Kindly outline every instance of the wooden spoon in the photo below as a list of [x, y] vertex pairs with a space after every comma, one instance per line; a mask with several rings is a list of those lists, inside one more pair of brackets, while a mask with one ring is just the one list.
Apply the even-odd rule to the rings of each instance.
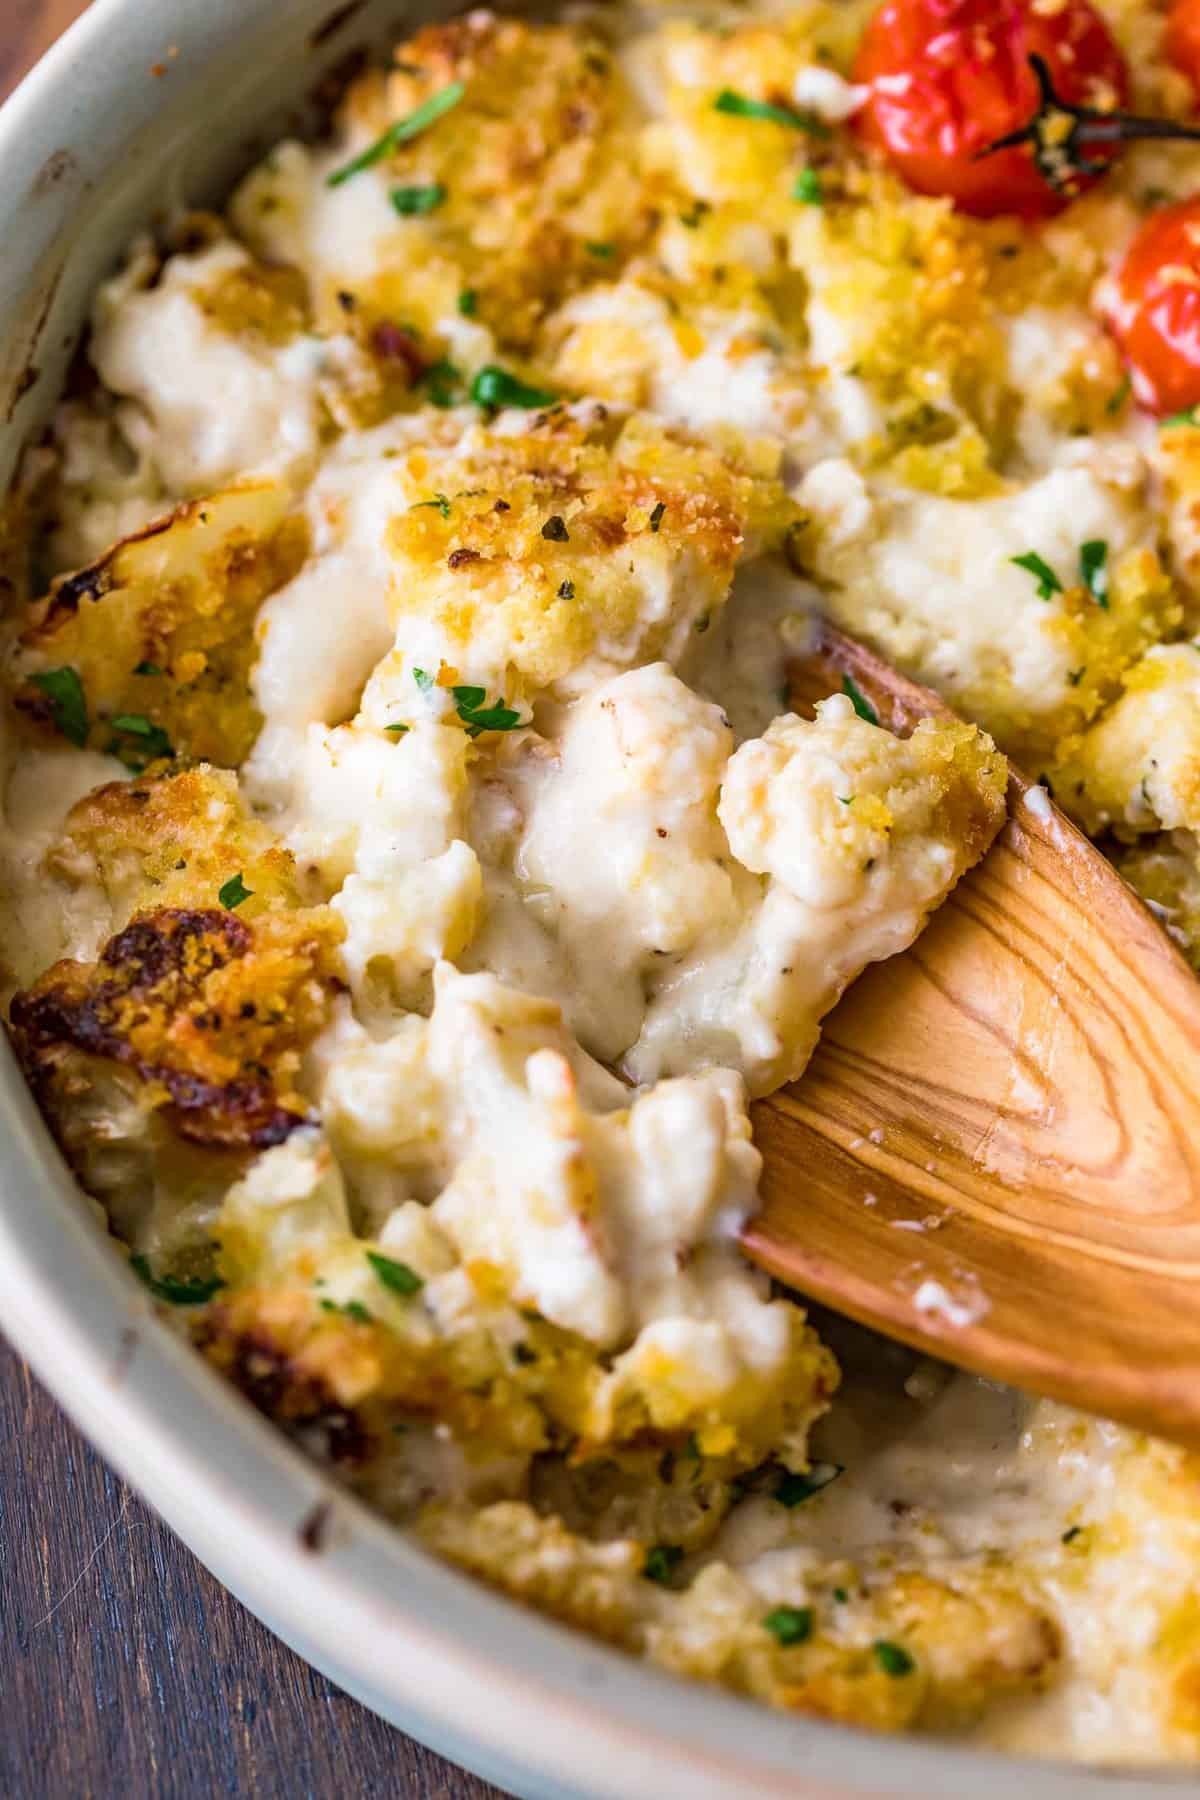
[[[1061, 812], [1014, 770], [1009, 779], [1009, 819], [985, 860], [962, 880], [908, 953], [867, 970], [826, 1021], [821, 1045], [802, 1080], [754, 1107], [755, 1136], [765, 1159], [762, 1212], [743, 1231], [744, 1250], [780, 1280], [881, 1331], [965, 1368], [1200, 1447], [1200, 983], [1143, 903]], [[816, 649], [792, 668], [793, 703], [802, 711], [852, 678], [886, 725], [902, 735], [945, 705], [851, 640], [825, 627]]]

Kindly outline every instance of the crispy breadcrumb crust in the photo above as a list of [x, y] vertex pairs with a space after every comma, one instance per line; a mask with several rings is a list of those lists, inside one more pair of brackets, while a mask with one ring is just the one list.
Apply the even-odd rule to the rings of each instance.
[[97, 964], [61, 961], [11, 1003], [11, 1029], [18, 1056], [53, 1126], [91, 1083], [90, 1064], [119, 1063], [136, 1074], [148, 1105], [162, 1111], [173, 1130], [194, 1144], [220, 1149], [253, 1150], [281, 1142], [311, 1115], [308, 1103], [296, 1086], [302, 1051], [322, 1027], [338, 984], [337, 949], [343, 931], [339, 920], [326, 910], [265, 915], [252, 925], [225, 910], [168, 908], [139, 915], [105, 945]]
[[15, 706], [33, 728], [49, 737], [55, 730], [53, 705], [32, 677], [63, 667], [76, 670], [90, 713], [88, 743], [99, 750], [113, 747], [113, 720], [135, 715], [165, 733], [173, 754], [235, 768], [249, 752], [261, 723], [248, 682], [256, 653], [254, 621], [262, 601], [297, 572], [308, 550], [305, 521], [288, 515], [286, 490], [274, 482], [248, 483], [188, 504], [121, 542], [91, 567], [58, 580], [33, 610], [23, 632], [16, 670]]

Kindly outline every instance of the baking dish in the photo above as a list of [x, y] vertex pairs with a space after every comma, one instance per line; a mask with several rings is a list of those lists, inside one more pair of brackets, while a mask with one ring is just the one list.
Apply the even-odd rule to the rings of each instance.
[[[815, 1800], [926, 1793], [1055, 1796], [1096, 1790], [1115, 1795], [1159, 1794], [1172, 1780], [1036, 1768], [931, 1743], [882, 1741], [804, 1720], [768, 1716], [735, 1700], [679, 1684], [526, 1614], [434, 1563], [333, 1488], [156, 1323], [150, 1302], [107, 1249], [100, 1228], [68, 1178], [6, 1052], [0, 1070], [0, 1291], [5, 1329], [78, 1422], [224, 1582], [302, 1654], [385, 1717], [508, 1788], [532, 1796], [796, 1794]], [[0, 115], [7, 253], [0, 271], [0, 476], [7, 480], [18, 450], [52, 401], [77, 338], [89, 296], [133, 231], [167, 205], [210, 199], [283, 130], [301, 127], [306, 97], [358, 47], [412, 27], [416, 19], [382, 3], [329, 9], [329, 0], [162, 0], [151, 12], [135, 0], [100, 0]]]

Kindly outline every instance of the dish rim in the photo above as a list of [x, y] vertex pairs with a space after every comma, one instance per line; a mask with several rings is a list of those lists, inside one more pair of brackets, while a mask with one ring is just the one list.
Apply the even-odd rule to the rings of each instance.
[[[684, 1788], [698, 1800], [787, 1794], [794, 1800], [848, 1800], [970, 1792], [973, 1800], [1006, 1800], [1019, 1783], [1028, 1800], [1068, 1800], [1091, 1791], [1114, 1800], [1152, 1800], [1194, 1778], [1194, 1770], [1125, 1773], [1011, 1757], [928, 1739], [882, 1736], [779, 1713], [651, 1667], [515, 1604], [429, 1556], [338, 1488], [169, 1331], [78, 1195], [5, 1042], [0, 1053], [0, 1304], [6, 1334], [74, 1421], [223, 1583], [277, 1634], [369, 1708], [466, 1767], [532, 1800], [655, 1800]], [[74, 210], [117, 165], [94, 161], [104, 113], [132, 91], [169, 40], [199, 69], [230, 53], [228, 40], [270, 22], [303, 36], [339, 9], [325, 0], [95, 0], [0, 109], [0, 222], [17, 267], [23, 238], [38, 246], [31, 201], [65, 134], [84, 173]], [[0, 448], [24, 439], [31, 416], [15, 376], [9, 418], [0, 428]], [[0, 369], [10, 332], [16, 352], [22, 314], [14, 304], [9, 334], [0, 320]], [[162, 82], [162, 113], [183, 85]]]

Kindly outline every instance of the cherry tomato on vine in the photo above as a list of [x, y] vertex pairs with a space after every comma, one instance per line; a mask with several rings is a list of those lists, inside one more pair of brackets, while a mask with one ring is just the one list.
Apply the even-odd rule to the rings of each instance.
[[1111, 282], [1104, 306], [1107, 322], [1127, 362], [1136, 400], [1160, 416], [1200, 405], [1200, 196], [1155, 212], [1143, 224]]
[[1200, 0], [1174, 0], [1168, 15], [1165, 40], [1166, 54], [1175, 67], [1190, 78], [1198, 99], [1200, 99]]
[[[1047, 106], [1047, 95], [1029, 58], [1040, 58], [1061, 107], [1113, 111], [1129, 102], [1129, 72], [1123, 56], [1104, 21], [1085, 0], [1063, 0], [1062, 6], [1038, 8], [1033, 0], [885, 0], [867, 26], [855, 64], [853, 79], [871, 90], [855, 121], [862, 136], [881, 150], [916, 192], [950, 197], [961, 210], [981, 216], [1009, 213], [1029, 218], [1051, 216], [1102, 175], [1117, 146], [1103, 145], [1050, 165], [1055, 143], [1026, 142], [985, 155], [992, 145], [1028, 127]], [[1059, 110], [1058, 145], [1072, 151], [1070, 111]]]

